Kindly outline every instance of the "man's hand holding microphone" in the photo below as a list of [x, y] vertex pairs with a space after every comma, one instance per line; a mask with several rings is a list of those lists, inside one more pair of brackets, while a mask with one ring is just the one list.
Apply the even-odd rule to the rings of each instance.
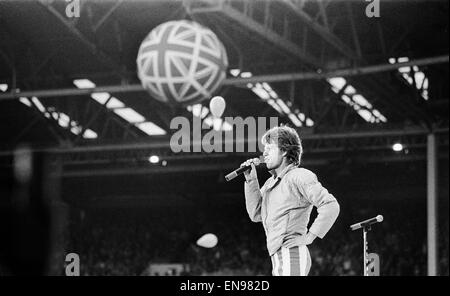
[[261, 158], [256, 158], [250, 159], [242, 163], [239, 168], [230, 173], [225, 176], [226, 181], [230, 181], [235, 178], [240, 174], [244, 174], [246, 181], [257, 178], [256, 167], [264, 162], [263, 156], [259, 157]]
[[256, 166], [260, 164], [261, 162], [262, 161], [258, 158], [252, 158], [254, 159], [250, 159], [244, 162], [240, 165], [241, 168], [245, 167], [249, 167], [251, 168], [244, 171], [244, 176], [247, 182], [253, 180], [257, 179], [257, 177]]

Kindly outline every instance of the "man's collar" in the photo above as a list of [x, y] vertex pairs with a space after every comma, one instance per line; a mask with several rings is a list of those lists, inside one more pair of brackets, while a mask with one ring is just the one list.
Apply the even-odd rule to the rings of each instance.
[[295, 165], [291, 163], [287, 166], [275, 177], [275, 170], [273, 169], [268, 172], [272, 175], [272, 176], [275, 180], [277, 178], [282, 179], [285, 174], [296, 167]]

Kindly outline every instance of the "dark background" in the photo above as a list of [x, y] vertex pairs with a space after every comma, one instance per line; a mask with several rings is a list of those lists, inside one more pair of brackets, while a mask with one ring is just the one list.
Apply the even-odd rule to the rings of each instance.
[[[418, 68], [428, 77], [428, 100], [423, 99], [419, 90], [407, 83], [396, 69], [375, 73], [347, 76], [346, 80], [389, 120], [385, 123], [368, 123], [334, 93], [325, 79], [285, 81], [281, 79], [269, 84], [282, 98], [314, 121], [314, 127], [296, 127], [303, 141], [304, 151], [302, 166], [315, 172], [322, 183], [341, 203], [341, 215], [324, 240], [316, 240], [310, 249], [313, 261], [311, 275], [362, 275], [362, 233], [349, 231], [350, 224], [381, 214], [385, 219], [369, 232], [369, 250], [381, 256], [381, 275], [427, 275], [427, 134], [434, 132], [437, 138], [438, 274], [448, 276], [448, 1], [381, 1], [380, 18], [366, 18], [365, 1], [295, 1], [293, 8], [282, 1], [225, 1], [223, 8], [200, 1], [82, 1], [80, 18], [72, 19], [65, 17], [65, 1], [7, 1], [0, 2], [0, 84], [9, 85], [0, 95], [0, 202], [2, 261], [0, 274], [64, 274], [64, 255], [72, 251], [80, 255], [81, 275], [141, 275], [150, 263], [189, 263], [192, 269], [186, 274], [198, 275], [213, 274], [270, 275], [270, 260], [267, 253], [262, 225], [250, 222], [245, 211], [242, 176], [230, 182], [223, 180], [225, 175], [255, 153], [173, 153], [168, 144], [171, 136], [170, 121], [175, 116], [193, 117], [184, 107], [164, 105], [144, 91], [122, 91], [112, 94], [167, 131], [166, 136], [149, 136], [77, 90], [73, 84], [73, 79], [88, 78], [98, 86], [138, 86], [140, 82], [136, 74], [136, 57], [140, 43], [153, 28], [168, 20], [192, 19], [215, 32], [227, 50], [230, 68], [276, 78], [282, 73], [328, 72], [340, 69], [357, 69], [371, 65], [386, 65], [390, 57], [403, 57], [425, 63]], [[292, 124], [287, 116], [277, 112], [241, 83], [226, 83], [216, 92], [225, 98], [227, 105], [224, 116], [278, 117], [280, 123]], [[75, 135], [38, 111], [19, 102], [17, 90], [30, 93], [45, 92], [39, 98], [49, 112], [63, 112], [81, 124], [98, 132], [98, 138], [88, 139]], [[14, 177], [15, 151], [21, 147], [32, 147], [32, 179], [22, 184]], [[196, 245], [196, 239], [208, 232], [215, 233], [220, 241], [215, 248], [205, 249]], [[258, 28], [268, 30], [296, 46], [296, 54], [266, 34], [259, 34]], [[167, 165], [148, 163], [149, 155], [158, 155]], [[395, 153], [391, 147], [397, 141], [404, 143], [405, 150]], [[259, 170], [260, 184], [270, 175], [263, 170]], [[434, 63], [429, 59], [446, 56], [447, 61]], [[70, 96], [62, 94], [62, 89], [72, 89]], [[22, 206], [16, 200], [33, 201]], [[209, 100], [199, 102], [207, 108]], [[50, 90], [58, 90], [61, 94], [53, 95]]]

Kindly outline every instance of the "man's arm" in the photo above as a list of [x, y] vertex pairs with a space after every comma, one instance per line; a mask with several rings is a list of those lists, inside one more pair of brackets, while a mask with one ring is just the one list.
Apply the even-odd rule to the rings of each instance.
[[256, 169], [254, 163], [258, 159], [250, 159], [245, 162], [241, 164], [241, 167], [250, 165], [251, 169], [244, 172], [245, 179], [244, 186], [244, 191], [246, 204], [246, 208], [251, 221], [256, 222], [262, 222], [261, 213], [261, 205], [262, 197], [258, 180], [257, 175]]
[[318, 215], [309, 229], [308, 239], [312, 241], [316, 237], [323, 238], [335, 222], [340, 212], [340, 205], [334, 196], [327, 191], [318, 180], [315, 174], [308, 170], [303, 169], [301, 175], [297, 179], [298, 188], [302, 195], [317, 208]]
[[262, 196], [260, 190], [259, 183], [257, 178], [254, 179], [246, 180], [244, 184], [245, 202], [246, 200], [246, 208], [251, 221], [256, 222], [262, 222], [261, 213], [261, 206]]

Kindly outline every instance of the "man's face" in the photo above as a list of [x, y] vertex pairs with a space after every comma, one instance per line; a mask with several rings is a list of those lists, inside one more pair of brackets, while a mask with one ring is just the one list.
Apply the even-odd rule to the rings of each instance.
[[265, 162], [268, 170], [270, 170], [278, 168], [281, 164], [283, 160], [283, 153], [279, 148], [277, 144], [271, 143], [267, 143], [264, 148], [264, 154], [263, 152], [264, 160]]

